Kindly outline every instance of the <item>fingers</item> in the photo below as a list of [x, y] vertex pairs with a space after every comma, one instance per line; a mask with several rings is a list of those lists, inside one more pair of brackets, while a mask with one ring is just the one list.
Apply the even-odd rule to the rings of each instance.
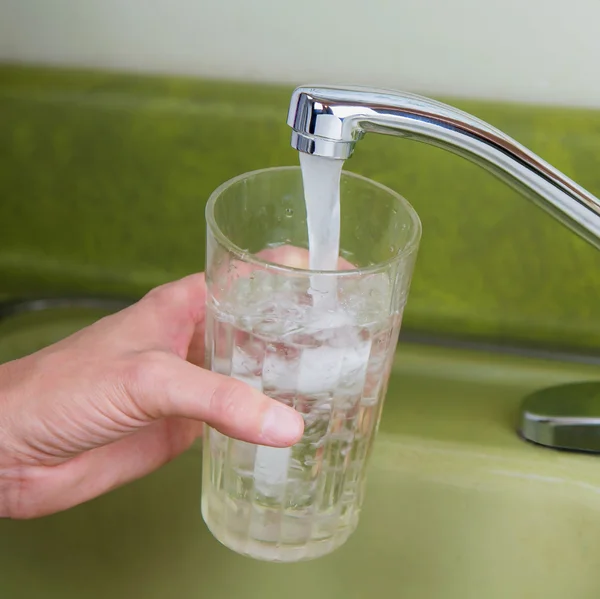
[[149, 292], [137, 305], [139, 319], [144, 331], [150, 332], [151, 336], [157, 341], [157, 345], [173, 352], [185, 359], [191, 349], [194, 359], [203, 352], [203, 344], [202, 340], [204, 335], [206, 290], [205, 278], [203, 273], [198, 273], [156, 288]]
[[[302, 248], [290, 245], [285, 245], [272, 248], [266, 248], [257, 253], [256, 257], [265, 261], [284, 266], [305, 270], [309, 268], [309, 253], [307, 249]], [[231, 280], [234, 278], [245, 278], [250, 276], [258, 270], [265, 269], [250, 262], [235, 259], [230, 262], [223, 264], [220, 272], [213, 273], [213, 277], [217, 280], [222, 277], [223, 281]], [[355, 269], [357, 267], [342, 257], [339, 257], [337, 269], [342, 271]]]
[[188, 347], [187, 361], [197, 366], [202, 367], [205, 365], [205, 322], [203, 321], [197, 324], [193, 335]]
[[[143, 329], [145, 334], [155, 339], [159, 346], [169, 350], [197, 365], [204, 363], [204, 340], [205, 318], [206, 286], [204, 273], [197, 273], [156, 288], [147, 294], [134, 308], [138, 318], [133, 319], [133, 325], [139, 333], [139, 320], [143, 320]], [[289, 245], [267, 248], [256, 254], [259, 258], [289, 267], [307, 269], [309, 265], [309, 250]], [[249, 276], [257, 268], [249, 263], [237, 261], [233, 270], [241, 277]], [[356, 267], [340, 256], [338, 263], [338, 270], [350, 270]]]
[[26, 491], [19, 494], [9, 507], [5, 515], [18, 519], [34, 518], [57, 512], [91, 499], [150, 473], [171, 460], [190, 447], [202, 432], [202, 423], [191, 420], [172, 418], [156, 422], [120, 440], [86, 452], [68, 461], [50, 468], [38, 467], [21, 468], [14, 483]]
[[180, 319], [185, 322], [191, 322], [196, 323], [202, 320], [204, 311], [203, 307], [206, 295], [206, 289], [204, 273], [196, 273], [172, 282], [167, 283], [153, 289], [142, 299], [142, 302], [154, 301], [158, 302], [164, 310], [171, 312], [173, 317]]
[[303, 431], [303, 418], [295, 410], [267, 397], [255, 389], [235, 379], [205, 370], [169, 354], [156, 354], [150, 359], [144, 359], [126, 383], [129, 397], [140, 413], [133, 415], [139, 418], [145, 414], [151, 419], [177, 416], [205, 422], [214, 428], [231, 437], [253, 443], [278, 447], [291, 446], [301, 438]]
[[[309, 269], [309, 252], [305, 249], [289, 245], [284, 245], [273, 248], [267, 248], [257, 253], [257, 257], [270, 262], [294, 268]], [[342, 257], [338, 257], [338, 270], [350, 270], [357, 267]]]

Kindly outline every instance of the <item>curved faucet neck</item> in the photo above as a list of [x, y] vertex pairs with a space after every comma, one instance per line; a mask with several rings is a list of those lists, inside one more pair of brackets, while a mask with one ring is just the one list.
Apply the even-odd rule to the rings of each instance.
[[320, 87], [302, 86], [295, 90], [291, 99], [287, 122], [292, 128], [292, 146], [302, 152], [332, 158], [345, 159], [351, 156], [357, 143], [366, 132], [386, 133], [429, 143], [465, 157], [490, 171], [519, 190], [579, 235], [600, 249], [600, 200], [529, 150], [499, 130], [469, 114], [431, 99], [408, 93], [357, 87]]

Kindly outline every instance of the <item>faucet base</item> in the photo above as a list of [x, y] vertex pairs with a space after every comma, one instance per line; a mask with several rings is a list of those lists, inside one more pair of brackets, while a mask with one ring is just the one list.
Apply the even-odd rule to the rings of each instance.
[[521, 404], [520, 413], [519, 431], [524, 439], [543, 446], [566, 450], [595, 453], [600, 453], [600, 382], [583, 382], [556, 386], [540, 390], [526, 397]]

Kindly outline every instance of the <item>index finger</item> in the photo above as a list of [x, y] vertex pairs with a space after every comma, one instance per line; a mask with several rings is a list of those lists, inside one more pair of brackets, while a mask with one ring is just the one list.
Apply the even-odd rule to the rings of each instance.
[[[294, 268], [309, 269], [309, 250], [295, 246], [289, 245], [283, 245], [272, 248], [267, 248], [257, 253], [256, 256], [267, 261]], [[351, 270], [357, 267], [339, 255], [337, 269], [340, 270]]]

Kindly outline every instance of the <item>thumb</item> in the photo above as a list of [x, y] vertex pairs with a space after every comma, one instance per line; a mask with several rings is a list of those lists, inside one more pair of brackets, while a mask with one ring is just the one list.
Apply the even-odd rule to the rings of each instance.
[[248, 442], [277, 447], [291, 446], [301, 438], [304, 426], [302, 416], [292, 408], [268, 397], [241, 381], [200, 368], [170, 353], [156, 352], [146, 355], [142, 365], [126, 386], [129, 398], [137, 408], [151, 420], [168, 417], [182, 417], [203, 421], [228, 436]]

